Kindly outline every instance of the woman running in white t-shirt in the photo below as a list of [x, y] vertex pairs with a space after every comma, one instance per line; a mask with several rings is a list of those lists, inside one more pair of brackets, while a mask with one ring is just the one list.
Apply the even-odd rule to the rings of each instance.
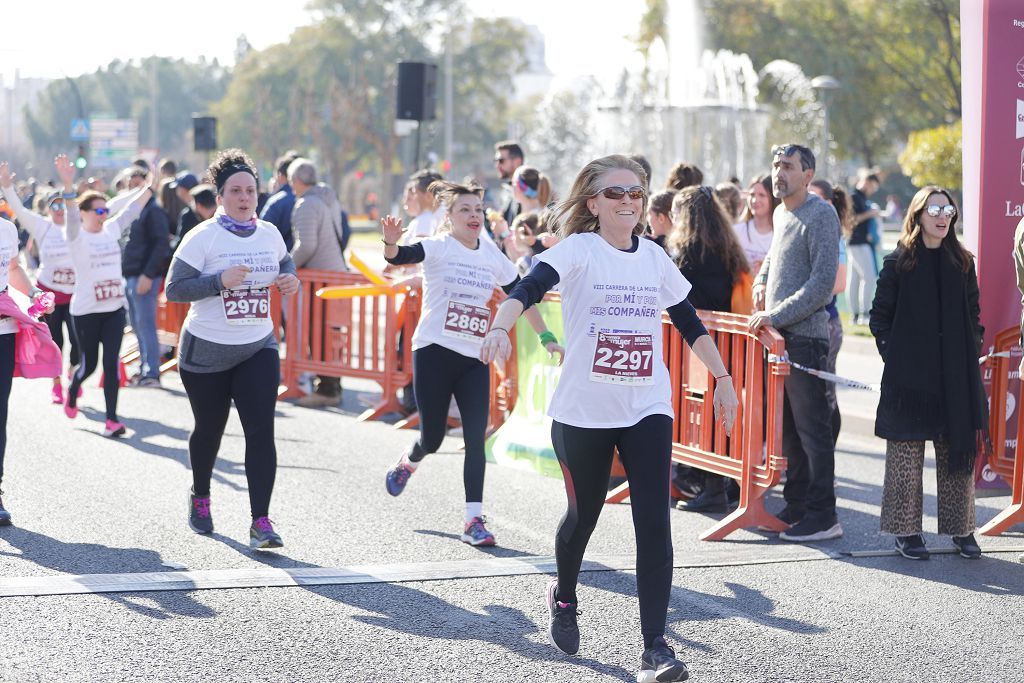
[[584, 552], [604, 504], [613, 453], [617, 448], [629, 480], [637, 551], [637, 580], [644, 648], [638, 681], [682, 681], [689, 674], [664, 637], [672, 579], [669, 484], [673, 414], [669, 373], [662, 359], [662, 311], [667, 309], [671, 320], [715, 378], [714, 409], [730, 432], [738, 402], [730, 377], [714, 343], [686, 298], [691, 286], [661, 247], [641, 238], [647, 201], [644, 170], [627, 156], [613, 155], [590, 162], [578, 175], [567, 198], [555, 211], [562, 242], [538, 256], [538, 263], [503, 302], [482, 345], [481, 358], [485, 363], [507, 357], [511, 350], [507, 333], [523, 310], [537, 303], [556, 283], [560, 287], [567, 348], [560, 380], [551, 400], [552, 440], [565, 480], [568, 508], [556, 535], [557, 579], [549, 585], [546, 595], [550, 613], [549, 640], [564, 652], [575, 655], [579, 647], [576, 586]]
[[[410, 246], [398, 246], [402, 231], [401, 220], [391, 216], [381, 219], [385, 258], [393, 265], [423, 263], [423, 301], [421, 315], [412, 340], [414, 389], [420, 417], [420, 438], [386, 474], [386, 487], [391, 496], [399, 496], [424, 457], [439, 448], [445, 435], [450, 402], [453, 395], [460, 411], [465, 445], [464, 480], [466, 507], [461, 541], [477, 546], [495, 546], [494, 535], [486, 529], [482, 506], [485, 466], [484, 444], [490, 401], [490, 378], [488, 366], [480, 362], [480, 346], [490, 323], [489, 303], [497, 285], [508, 291], [519, 280], [516, 267], [491, 240], [480, 238], [484, 223], [482, 189], [438, 181], [431, 185], [448, 213], [441, 234]], [[526, 315], [549, 353], [563, 353], [553, 334], [546, 329], [538, 311], [532, 307]]]
[[125, 323], [125, 284], [122, 274], [121, 249], [119, 240], [138, 216], [151, 195], [150, 184], [146, 183], [131, 194], [131, 198], [118, 214], [111, 218], [106, 195], [91, 190], [82, 194], [74, 203], [72, 191], [75, 169], [65, 155], [59, 155], [55, 162], [58, 175], [64, 185], [66, 205], [65, 239], [75, 271], [75, 282], [70, 308], [81, 354], [81, 362], [74, 371], [65, 399], [64, 410], [68, 417], [74, 419], [78, 413], [77, 400], [82, 383], [94, 372], [98, 364], [101, 344], [106, 419], [103, 434], [109, 437], [120, 437], [127, 430], [117, 417], [120, 361], [119, 357]]
[[[6, 219], [0, 218], [0, 296], [7, 296], [7, 290], [10, 286], [35, 300], [45, 292], [33, 286], [18, 260], [19, 244], [18, 231], [15, 225]], [[6, 435], [8, 404], [15, 367], [15, 343], [18, 326], [14, 319], [2, 315], [0, 319], [0, 485], [2, 485], [4, 460], [7, 440]], [[0, 498], [0, 526], [7, 526], [11, 524], [11, 515], [5, 508]], [[45, 312], [52, 312], [52, 306]], [[0, 489], [0, 496], [4, 493]]]
[[[54, 311], [45, 317], [51, 336], [62, 352], [64, 347], [64, 330], [66, 326], [70, 349], [70, 366], [79, 365], [79, 350], [77, 340], [72, 328], [70, 302], [75, 280], [75, 271], [63, 233], [63, 226], [65, 222], [65, 198], [55, 191], [46, 196], [47, 217], [40, 215], [23, 205], [14, 188], [15, 174], [11, 173], [7, 162], [1, 162], [0, 167], [0, 188], [21, 227], [28, 232], [38, 247], [39, 253], [39, 267], [36, 274], [36, 284], [40, 289], [54, 293]], [[52, 393], [53, 403], [61, 405], [64, 401], [60, 376], [53, 378]]]
[[198, 534], [213, 532], [209, 492], [212, 473], [233, 400], [245, 437], [245, 467], [251, 512], [250, 547], [260, 551], [284, 546], [268, 515], [275, 480], [277, 460], [274, 431], [274, 416], [280, 377], [280, 358], [270, 313], [270, 287], [277, 287], [282, 295], [295, 294], [299, 287], [295, 266], [277, 227], [255, 217], [258, 195], [257, 169], [254, 163], [241, 149], [222, 150], [207, 171], [208, 180], [216, 187], [218, 208], [214, 216], [188, 232], [173, 256], [166, 292], [167, 300], [192, 303], [182, 328], [178, 370], [194, 413], [195, 427], [188, 442], [194, 483], [189, 493], [189, 526]]

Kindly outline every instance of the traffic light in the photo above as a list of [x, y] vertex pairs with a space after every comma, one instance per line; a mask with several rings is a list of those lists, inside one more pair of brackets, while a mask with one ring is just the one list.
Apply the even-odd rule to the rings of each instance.
[[86, 152], [85, 145], [80, 144], [78, 147], [78, 153], [77, 157], [75, 161], [75, 167], [80, 170], [87, 168], [88, 162], [86, 156]]

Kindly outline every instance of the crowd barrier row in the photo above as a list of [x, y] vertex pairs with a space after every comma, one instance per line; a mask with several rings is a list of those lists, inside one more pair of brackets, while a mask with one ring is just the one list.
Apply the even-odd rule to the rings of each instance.
[[[787, 464], [782, 452], [782, 412], [784, 379], [791, 369], [785, 362], [770, 359], [785, 358], [784, 340], [776, 330], [763, 328], [755, 334], [748, 331], [746, 315], [698, 311], [733, 378], [739, 400], [735, 429], [729, 437], [714, 416], [712, 402], [713, 378], [672, 327], [668, 315], [663, 315], [663, 354], [673, 386], [673, 461], [736, 480], [741, 493], [737, 509], [702, 534], [701, 540], [722, 540], [738, 529], [757, 527], [781, 531], [786, 525], [764, 509], [764, 495], [779, 482]], [[402, 410], [398, 392], [412, 382], [412, 337], [420, 315], [421, 297], [418, 287], [387, 283], [364, 267], [353, 273], [299, 270], [300, 292], [283, 302], [275, 289], [271, 302], [275, 329], [285, 328], [280, 398], [301, 397], [300, 378], [305, 372], [330, 377], [368, 379], [380, 385], [382, 395], [357, 419], [374, 420]], [[1019, 438], [1014, 456], [1007, 455], [1004, 448], [994, 448], [990, 464], [992, 470], [1012, 484], [1012, 505], [979, 531], [993, 536], [1024, 520], [1024, 459]], [[500, 428], [516, 404], [518, 377], [514, 353], [502, 368], [492, 363], [488, 435]], [[994, 363], [990, 429], [994, 444], [1004, 444], [1006, 436], [1010, 363], [1019, 359], [996, 355], [988, 362]], [[158, 318], [161, 342], [175, 347], [188, 305], [168, 302], [161, 295]], [[1018, 329], [1012, 328], [997, 334], [995, 352], [1009, 351], [1017, 342]], [[607, 503], [621, 502], [630, 496], [627, 482], [609, 492]], [[395, 426], [408, 428], [418, 424], [415, 413]], [[1017, 431], [1024, 429], [1024, 412], [1017, 410]], [[177, 360], [166, 361], [161, 371], [174, 368]], [[491, 304], [495, 308], [503, 297], [499, 290]], [[1024, 397], [1019, 389], [1014, 395], [1018, 407]], [[558, 294], [549, 294], [547, 300], [558, 301]], [[514, 329], [511, 336], [513, 350], [516, 344]]]

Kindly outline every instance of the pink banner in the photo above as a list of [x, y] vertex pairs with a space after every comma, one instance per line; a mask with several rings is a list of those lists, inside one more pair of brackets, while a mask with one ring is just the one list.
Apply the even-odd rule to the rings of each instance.
[[1020, 323], [1021, 313], [1011, 254], [1015, 227], [1024, 215], [1024, 3], [1019, 0], [961, 0], [963, 136], [963, 225], [968, 248], [976, 254], [981, 298], [981, 313], [988, 345], [995, 333]]

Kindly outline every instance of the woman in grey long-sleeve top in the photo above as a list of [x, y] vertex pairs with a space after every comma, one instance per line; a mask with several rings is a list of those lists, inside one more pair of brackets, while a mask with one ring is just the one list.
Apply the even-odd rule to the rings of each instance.
[[280, 375], [280, 361], [270, 313], [270, 286], [275, 286], [285, 295], [297, 292], [299, 285], [294, 265], [277, 227], [255, 218], [258, 185], [254, 162], [241, 149], [222, 150], [206, 173], [217, 189], [219, 207], [215, 216], [189, 232], [175, 253], [166, 290], [168, 300], [192, 303], [182, 330], [179, 355], [179, 372], [193, 411], [196, 425], [188, 443], [193, 474], [193, 486], [189, 496], [189, 526], [197, 533], [213, 532], [210, 504], [210, 479], [233, 400], [245, 435], [245, 466], [251, 508], [250, 547], [259, 550], [283, 547], [283, 542], [274, 529], [268, 515], [276, 471], [276, 451], [274, 441], [274, 412]]

